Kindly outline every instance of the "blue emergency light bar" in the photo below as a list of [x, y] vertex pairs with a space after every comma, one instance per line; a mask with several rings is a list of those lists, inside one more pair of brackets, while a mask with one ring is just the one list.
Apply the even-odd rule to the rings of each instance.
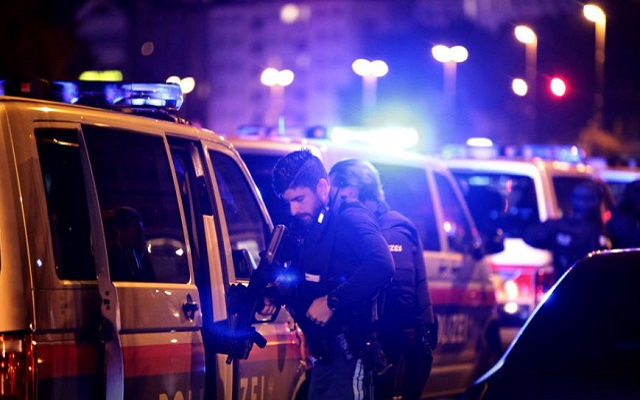
[[122, 109], [126, 108], [147, 110], [149, 111], [160, 110], [168, 112], [175, 112], [179, 110], [183, 102], [182, 90], [178, 84], [170, 83], [144, 83], [93, 81], [55, 81], [49, 82], [39, 79], [20, 79], [18, 80], [0, 80], [0, 95], [7, 95], [54, 100], [70, 104], [76, 104], [109, 109]]
[[537, 158], [548, 160], [558, 161], [576, 164], [583, 163], [586, 159], [586, 154], [585, 150], [575, 145], [541, 144], [512, 145], [508, 146], [490, 145], [492, 146], [477, 146], [466, 144], [452, 144], [448, 145], [444, 145], [441, 151], [441, 156], [445, 159], [457, 158], [480, 159], [505, 158], [518, 159], [530, 159]]
[[134, 83], [118, 82], [84, 81], [71, 82], [65, 81], [53, 81], [52, 86], [52, 97], [56, 100], [72, 104], [86, 105], [103, 108], [128, 108], [157, 109], [174, 112], [179, 110], [183, 102], [183, 95], [179, 85], [170, 83]]

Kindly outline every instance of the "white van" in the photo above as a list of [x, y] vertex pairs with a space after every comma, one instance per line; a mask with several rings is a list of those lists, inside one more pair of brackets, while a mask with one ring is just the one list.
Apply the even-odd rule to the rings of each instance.
[[[603, 193], [603, 219], [613, 202], [610, 192], [597, 177], [592, 169], [584, 164], [542, 159], [538, 157], [520, 158], [491, 157], [487, 158], [454, 158], [446, 160], [446, 164], [459, 183], [470, 205], [476, 221], [486, 221], [492, 212], [494, 221], [504, 233], [504, 251], [486, 257], [493, 271], [497, 292], [498, 309], [503, 341], [508, 345], [544, 295], [554, 283], [554, 272], [551, 252], [528, 246], [522, 239], [523, 232], [530, 223], [559, 218], [570, 209], [569, 195], [576, 184], [586, 181], [596, 181]], [[501, 210], [496, 210], [494, 205], [485, 205], [485, 200], [497, 193], [501, 199]]]
[[[25, 81], [1, 83], [2, 94], [13, 92], [16, 96], [0, 95], [0, 347], [0, 398], [5, 399], [245, 399], [293, 399], [303, 371], [300, 367], [300, 341], [290, 317], [282, 312], [278, 320], [255, 325], [268, 341], [266, 348], [254, 348], [247, 360], [226, 360], [230, 337], [226, 293], [231, 284], [246, 282], [253, 271], [235, 260], [251, 257], [257, 262], [271, 235], [272, 223], [236, 150], [213, 132], [175, 121], [171, 115], [183, 100], [178, 86], [110, 83], [52, 83]], [[92, 107], [28, 98], [35, 94], [50, 95], [74, 103], [97, 104], [122, 111], [107, 111]]]
[[481, 261], [480, 239], [455, 180], [441, 161], [411, 152], [396, 152], [388, 148], [383, 150], [364, 145], [339, 144], [326, 140], [255, 136], [235, 136], [228, 138], [241, 155], [259, 188], [274, 221], [287, 224], [290, 218], [289, 210], [285, 203], [274, 195], [271, 185], [271, 170], [279, 158], [292, 151], [308, 148], [322, 159], [328, 169], [339, 160], [346, 158], [360, 158], [372, 162], [379, 170], [386, 198], [391, 207], [403, 213], [413, 221], [421, 233], [427, 270], [427, 277], [436, 315], [439, 321], [439, 343], [434, 355], [434, 365], [424, 393], [428, 398], [461, 392], [485, 369], [496, 360], [500, 352], [500, 339], [496, 316], [495, 294], [488, 265]]

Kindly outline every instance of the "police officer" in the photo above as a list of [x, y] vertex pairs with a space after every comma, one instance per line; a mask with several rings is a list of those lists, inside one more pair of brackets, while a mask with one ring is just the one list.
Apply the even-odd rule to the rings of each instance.
[[300, 247], [298, 256], [286, 271], [292, 275], [278, 281], [287, 308], [301, 328], [313, 357], [317, 360], [310, 375], [309, 399], [362, 399], [365, 391], [362, 355], [370, 333], [376, 296], [391, 279], [394, 271], [393, 258], [374, 218], [359, 202], [339, 202], [335, 191], [331, 192], [326, 171], [321, 161], [307, 150], [300, 150], [289, 154], [278, 160], [273, 170], [272, 181], [276, 194], [287, 202], [296, 223], [292, 230], [300, 232]]
[[405, 400], [420, 399], [421, 395], [430, 373], [433, 361], [432, 347], [435, 343], [437, 331], [430, 295], [427, 283], [422, 244], [413, 223], [397, 211], [391, 211], [384, 198], [378, 172], [370, 162], [354, 159], [348, 159], [335, 163], [329, 174], [332, 190], [339, 190], [339, 196], [344, 197], [346, 201], [361, 201], [376, 217], [394, 259], [396, 270], [391, 283], [386, 289], [384, 293], [378, 330], [378, 336], [391, 369], [378, 377], [376, 387], [376, 397], [385, 399], [400, 398]]
[[612, 243], [613, 248], [631, 248], [640, 247], [640, 179], [627, 184], [622, 198], [617, 206], [613, 209], [611, 219], [607, 222], [607, 227]]
[[571, 191], [570, 200], [572, 211], [568, 214], [559, 219], [550, 220], [529, 226], [523, 236], [524, 241], [532, 246], [552, 251], [556, 279], [563, 275], [568, 268], [591, 251], [611, 248], [611, 243], [605, 231], [605, 227], [602, 221], [600, 213], [601, 199], [600, 193], [595, 183], [591, 182], [585, 182], [576, 185]]

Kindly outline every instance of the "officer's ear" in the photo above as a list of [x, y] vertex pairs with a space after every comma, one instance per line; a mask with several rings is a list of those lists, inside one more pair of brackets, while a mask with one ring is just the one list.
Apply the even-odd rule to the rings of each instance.
[[322, 201], [326, 203], [328, 201], [330, 188], [329, 182], [324, 178], [320, 178], [316, 186], [316, 192]]

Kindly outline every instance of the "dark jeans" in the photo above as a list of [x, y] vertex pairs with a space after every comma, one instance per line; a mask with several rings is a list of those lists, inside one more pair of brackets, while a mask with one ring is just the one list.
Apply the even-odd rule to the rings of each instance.
[[365, 398], [364, 388], [365, 386], [364, 379], [365, 373], [361, 359], [355, 357], [348, 361], [341, 357], [335, 357], [332, 362], [317, 362], [311, 370], [310, 377], [309, 396], [309, 400], [361, 400]]
[[415, 329], [393, 330], [381, 331], [379, 336], [388, 362], [392, 367], [381, 376], [376, 377], [376, 400], [389, 399], [400, 396], [405, 400], [420, 399], [422, 392], [430, 374], [433, 361], [433, 354], [428, 342], [417, 336]]

